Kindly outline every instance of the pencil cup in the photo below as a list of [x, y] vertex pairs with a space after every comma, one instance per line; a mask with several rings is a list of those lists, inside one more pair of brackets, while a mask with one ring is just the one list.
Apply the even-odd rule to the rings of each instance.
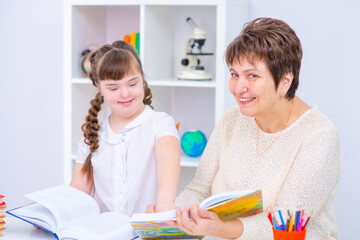
[[289, 232], [290, 231], [275, 230], [273, 227], [273, 230], [274, 240], [305, 240], [306, 230], [297, 231], [293, 231]]

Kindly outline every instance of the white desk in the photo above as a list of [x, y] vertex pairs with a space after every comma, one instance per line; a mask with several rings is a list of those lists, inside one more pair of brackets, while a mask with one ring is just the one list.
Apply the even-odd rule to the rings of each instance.
[[45, 240], [43, 239], [50, 240], [55, 240], [55, 238], [49, 233], [43, 230], [39, 229], [38, 229], [32, 225], [21, 220], [6, 214], [5, 221], [5, 228], [7, 228], [3, 231], [3, 235], [4, 236], [0, 237], [0, 240]]
[[[46, 240], [56, 240], [51, 234], [43, 230], [39, 229], [28, 223], [7, 214], [6, 213], [5, 222], [6, 222], [5, 227], [6, 228], [3, 232], [3, 236], [1, 238], [0, 236], [0, 240]], [[219, 238], [207, 237], [205, 237], [204, 240], [220, 240]]]

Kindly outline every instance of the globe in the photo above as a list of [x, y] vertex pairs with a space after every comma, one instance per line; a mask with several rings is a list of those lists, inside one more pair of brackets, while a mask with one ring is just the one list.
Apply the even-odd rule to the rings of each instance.
[[196, 157], [200, 156], [203, 152], [206, 146], [207, 142], [206, 135], [205, 137], [204, 133], [198, 130], [192, 130], [194, 131], [189, 131], [184, 133], [181, 139], [181, 147], [185, 154], [186, 154], [191, 157]]

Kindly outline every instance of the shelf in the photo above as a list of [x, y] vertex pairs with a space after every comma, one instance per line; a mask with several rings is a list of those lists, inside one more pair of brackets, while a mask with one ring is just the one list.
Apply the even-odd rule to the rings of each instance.
[[[174, 78], [166, 78], [168, 79], [149, 80], [147, 81], [149, 86], [153, 86], [174, 87], [190, 87], [209, 88], [216, 88], [216, 83], [214, 80], [210, 81], [180, 80], [178, 80]], [[86, 78], [73, 78], [72, 80], [72, 84], [87, 84], [92, 85], [92, 81], [90, 79]]]
[[71, 82], [73, 83], [71, 84], [87, 84], [92, 85], [92, 81], [88, 78], [73, 78]]
[[[82, 137], [81, 127], [86, 117], [90, 101], [97, 94], [98, 89], [92, 85], [92, 81], [83, 74], [81, 67], [81, 53], [91, 45], [96, 43], [100, 46], [121, 39], [126, 35], [132, 32], [140, 32], [140, 57], [145, 74], [145, 78], [152, 92], [152, 105], [156, 111], [168, 113], [177, 122], [182, 122], [179, 131], [179, 136], [190, 129], [199, 129], [208, 137], [225, 111], [236, 104], [227, 89], [229, 75], [228, 70], [224, 63], [223, 56], [229, 42], [233, 40], [248, 20], [248, 0], [149, 0], [64, 0], [64, 106], [64, 182], [70, 182], [73, 170], [78, 141]], [[213, 56], [200, 56], [201, 65], [212, 75], [212, 81], [178, 80], [176, 77], [180, 67], [180, 58], [184, 41], [194, 33], [186, 22], [186, 17], [192, 17], [198, 26], [206, 30], [207, 35], [206, 42], [202, 49], [203, 52], [213, 53]], [[191, 180], [201, 158], [191, 158], [182, 153], [181, 160], [182, 173], [180, 182], [184, 184]], [[104, 120], [105, 111], [100, 111], [99, 121]]]
[[[194, 167], [194, 168], [198, 167], [199, 161], [200, 161], [200, 157], [193, 158], [191, 157], [185, 156], [181, 156], [181, 161], [180, 166], [185, 167]], [[71, 157], [73, 164], [75, 164], [76, 156], [74, 153]]]
[[183, 156], [182, 154], [181, 159], [181, 163], [179, 164], [183, 167], [193, 167], [197, 168], [200, 160], [200, 157], [193, 157]]
[[148, 80], [148, 84], [151, 86], [156, 86], [175, 87], [195, 87], [210, 88], [214, 88], [216, 87], [216, 83], [214, 80], [210, 81], [205, 81], [185, 80], [178, 80], [174, 78], [167, 78], [169, 79], [150, 80]]

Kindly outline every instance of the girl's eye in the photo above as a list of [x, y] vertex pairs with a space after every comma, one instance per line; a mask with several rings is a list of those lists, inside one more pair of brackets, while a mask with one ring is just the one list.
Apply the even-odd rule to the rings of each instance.
[[132, 83], [131, 82], [130, 86], [135, 86], [136, 84], [136, 82]]
[[118, 88], [112, 88], [109, 90], [114, 91], [118, 90], [116, 89]]

